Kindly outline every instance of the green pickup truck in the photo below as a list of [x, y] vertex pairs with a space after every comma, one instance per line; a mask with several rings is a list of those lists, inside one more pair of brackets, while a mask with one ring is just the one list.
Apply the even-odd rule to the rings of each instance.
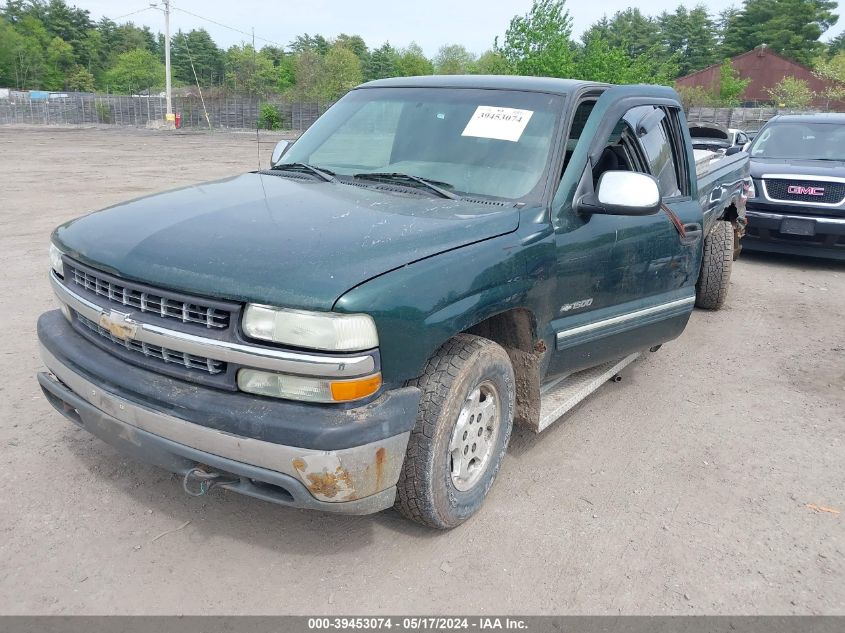
[[351, 90], [293, 144], [281, 143], [273, 154], [271, 168], [130, 201], [63, 224], [52, 233], [50, 281], [61, 308], [41, 315], [37, 328], [45, 370], [37, 376], [48, 402], [72, 422], [130, 454], [179, 474], [186, 493], [200, 496], [217, 487], [285, 505], [352, 514], [371, 513], [394, 506], [406, 517], [435, 528], [453, 528], [478, 511], [499, 470], [514, 423], [539, 432], [635, 359], [682, 334], [694, 305], [715, 310], [724, 300], [751, 184], [745, 152], [720, 158], [695, 155], [677, 94], [656, 86], [616, 86], [548, 78], [440, 76], [379, 80]]

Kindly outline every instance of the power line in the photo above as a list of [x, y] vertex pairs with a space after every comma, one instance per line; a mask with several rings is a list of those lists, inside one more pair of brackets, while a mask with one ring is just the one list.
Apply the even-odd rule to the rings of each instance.
[[246, 32], [206, 17], [197, 14], [172, 5], [172, 10], [180, 12], [222, 27], [257, 40], [260, 40], [281, 48], [285, 48], [285, 46], [275, 41], [257, 36], [251, 33]]
[[117, 21], [124, 18], [156, 8], [157, 7], [150, 6], [119, 16], [112, 18], [113, 21]]

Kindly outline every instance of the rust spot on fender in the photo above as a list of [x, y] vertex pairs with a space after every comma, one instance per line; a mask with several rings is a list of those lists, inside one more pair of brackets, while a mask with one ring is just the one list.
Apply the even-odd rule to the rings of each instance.
[[296, 470], [300, 472], [304, 472], [306, 468], [306, 465], [303, 459], [299, 458], [294, 458], [292, 464]]
[[318, 472], [303, 473], [307, 479], [306, 487], [312, 494], [321, 496], [327, 498], [335, 498], [341, 490], [346, 491], [352, 491], [353, 489], [351, 477], [348, 471], [338, 466], [333, 472], [326, 471]]
[[382, 484], [387, 456], [385, 447], [381, 447], [376, 451], [375, 470], [376, 479], [375, 490], [382, 490]]

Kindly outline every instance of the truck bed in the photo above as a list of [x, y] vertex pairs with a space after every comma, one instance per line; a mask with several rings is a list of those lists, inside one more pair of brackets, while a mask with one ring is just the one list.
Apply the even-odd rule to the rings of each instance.
[[716, 221], [724, 217], [726, 209], [738, 202], [743, 194], [743, 190], [750, 177], [750, 165], [749, 156], [745, 151], [729, 156], [722, 156], [706, 150], [694, 150], [696, 171], [698, 186], [698, 197], [704, 212], [704, 231], [706, 236]]

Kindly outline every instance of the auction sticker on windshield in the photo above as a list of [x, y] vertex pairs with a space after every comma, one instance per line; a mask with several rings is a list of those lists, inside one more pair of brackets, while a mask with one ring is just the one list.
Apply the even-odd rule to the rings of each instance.
[[520, 138], [534, 111], [492, 106], [478, 106], [461, 135], [517, 142]]

